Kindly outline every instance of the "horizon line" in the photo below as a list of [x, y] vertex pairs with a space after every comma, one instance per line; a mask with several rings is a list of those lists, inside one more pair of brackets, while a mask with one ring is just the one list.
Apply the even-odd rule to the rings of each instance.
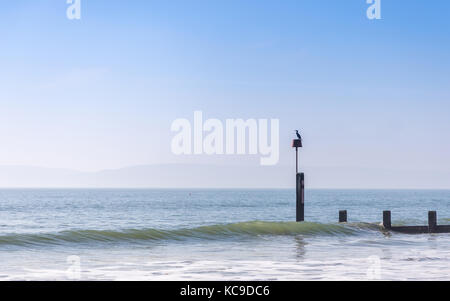
[[[164, 190], [295, 190], [295, 187], [266, 187], [262, 188], [242, 187], [182, 187], [178, 188], [174, 187], [80, 187], [22, 187], [1, 187], [0, 185], [0, 190], [18, 190], [22, 189], [25, 190], [38, 189], [61, 190], [66, 190], [70, 189], [79, 190], [85, 190], [89, 189], [98, 190]], [[313, 187], [309, 188], [306, 188], [306, 190], [389, 190], [418, 191], [437, 190], [446, 191], [450, 191], [450, 188], [328, 188]]]

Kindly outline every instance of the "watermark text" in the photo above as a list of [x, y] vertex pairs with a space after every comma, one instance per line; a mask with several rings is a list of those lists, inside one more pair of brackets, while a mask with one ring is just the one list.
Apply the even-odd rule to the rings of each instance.
[[171, 130], [178, 133], [172, 138], [171, 149], [173, 154], [178, 155], [199, 155], [203, 154], [210, 155], [261, 155], [260, 162], [261, 165], [276, 165], [279, 160], [279, 119], [270, 119], [270, 129], [268, 119], [226, 119], [225, 124], [220, 119], [208, 119], [204, 121], [202, 111], [195, 111], [194, 116], [193, 125], [189, 119], [177, 119], [172, 123]]

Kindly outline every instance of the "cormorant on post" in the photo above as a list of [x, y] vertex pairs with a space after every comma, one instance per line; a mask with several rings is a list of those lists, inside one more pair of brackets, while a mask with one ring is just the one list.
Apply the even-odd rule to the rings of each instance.
[[302, 138], [299, 132], [299, 130], [297, 130], [295, 131], [297, 136], [299, 140], [302, 140]]

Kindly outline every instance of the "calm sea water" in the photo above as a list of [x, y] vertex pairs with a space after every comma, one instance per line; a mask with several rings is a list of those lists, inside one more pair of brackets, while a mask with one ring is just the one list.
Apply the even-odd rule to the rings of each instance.
[[[427, 211], [438, 210], [438, 224], [450, 224], [450, 191], [340, 190], [308, 190], [306, 196], [306, 223], [295, 223], [295, 190], [36, 190], [24, 190], [0, 190], [0, 280], [263, 280], [450, 280], [450, 234], [410, 235], [385, 232], [380, 225], [383, 210], [392, 210], [393, 224], [412, 225], [427, 224]], [[348, 209], [349, 224], [337, 224], [338, 210]]]

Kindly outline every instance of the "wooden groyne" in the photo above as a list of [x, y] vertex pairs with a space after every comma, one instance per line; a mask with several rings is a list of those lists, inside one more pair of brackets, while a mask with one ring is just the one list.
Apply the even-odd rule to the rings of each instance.
[[435, 233], [450, 233], [450, 225], [437, 225], [437, 211], [428, 211], [428, 226], [392, 226], [391, 219], [391, 211], [383, 211], [383, 226], [388, 230], [404, 233], [412, 234]]
[[[437, 211], [428, 211], [428, 225], [414, 226], [392, 226], [391, 217], [391, 211], [383, 211], [383, 225], [386, 230], [390, 231], [403, 233], [410, 234], [416, 234], [439, 233], [450, 233], [450, 225], [437, 225]], [[347, 222], [347, 211], [342, 209], [339, 213], [339, 222], [343, 223]]]
[[[383, 211], [383, 225], [386, 230], [391, 231], [410, 234], [440, 233], [450, 233], [450, 225], [437, 225], [437, 211], [428, 211], [428, 225], [421, 226], [392, 226], [391, 219], [391, 211]], [[296, 151], [296, 222], [303, 222], [304, 220], [305, 188], [305, 174], [299, 172], [298, 165], [298, 149], [303, 147], [302, 138], [296, 130], [298, 139], [292, 140], [292, 146]], [[339, 223], [346, 223], [348, 219], [347, 210], [341, 210], [339, 213]]]

